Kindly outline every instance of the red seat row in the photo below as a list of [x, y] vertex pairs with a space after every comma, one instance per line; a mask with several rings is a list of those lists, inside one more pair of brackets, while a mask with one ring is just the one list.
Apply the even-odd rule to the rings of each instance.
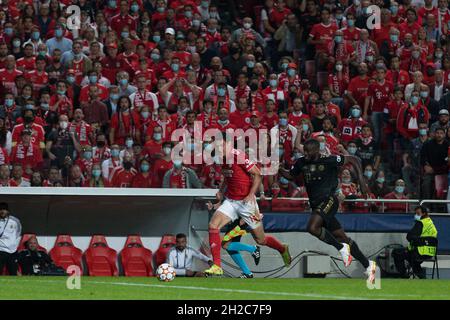
[[[118, 276], [119, 272], [116, 263], [118, 254], [116, 250], [112, 249], [108, 244], [104, 235], [93, 235], [90, 242], [88, 249], [84, 252], [84, 256], [87, 268], [87, 274], [91, 276]], [[152, 257], [152, 251], [144, 247], [140, 236], [136, 235], [129, 235], [120, 254], [120, 260], [125, 276], [153, 276]], [[54, 247], [50, 250], [49, 254], [56, 265], [66, 269], [71, 265], [76, 265], [83, 271], [83, 265], [82, 261], [83, 255], [82, 251], [74, 245], [70, 235], [58, 235], [56, 239]], [[175, 244], [175, 235], [163, 235], [158, 249], [155, 254], [156, 267], [165, 262], [168, 252]], [[25, 242], [36, 234], [24, 234], [19, 245], [18, 251], [25, 250]], [[39, 250], [47, 252], [45, 248], [39, 245]]]

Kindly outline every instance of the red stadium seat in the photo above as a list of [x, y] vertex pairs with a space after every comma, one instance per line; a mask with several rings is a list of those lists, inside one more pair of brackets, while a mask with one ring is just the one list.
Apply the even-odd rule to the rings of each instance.
[[166, 261], [168, 252], [169, 252], [172, 247], [176, 245], [176, 240], [175, 236], [170, 234], [167, 234], [162, 237], [159, 248], [156, 252], [155, 257], [156, 255], [156, 265], [158, 266]]
[[91, 276], [118, 276], [118, 269], [116, 264], [117, 256], [117, 252], [113, 249], [108, 246], [105, 236], [101, 235], [93, 235], [88, 248], [84, 254], [88, 270], [88, 274]]
[[58, 235], [55, 241], [54, 247], [50, 250], [49, 254], [56, 265], [61, 267], [67, 270], [68, 267], [72, 265], [77, 265], [82, 271], [82, 252], [79, 248], [75, 247], [70, 236], [68, 235]]
[[152, 252], [148, 249], [143, 246], [141, 239], [138, 235], [129, 235], [127, 239], [124, 247], [120, 254], [121, 259], [121, 263], [124, 271], [125, 276], [153, 276], [152, 259]]
[[[18, 247], [17, 251], [21, 251], [26, 249], [25, 244], [30, 238], [35, 237], [36, 237], [36, 234], [32, 233], [25, 233], [27, 234], [23, 234]], [[43, 247], [38, 244], [38, 250], [43, 251], [47, 253], [47, 250]]]
[[435, 180], [436, 198], [439, 199], [446, 199], [447, 196], [446, 193], [448, 189], [448, 176], [445, 174], [441, 175], [437, 175], [435, 176]]
[[306, 201], [302, 201], [286, 199], [281, 199], [273, 198], [272, 201], [272, 211], [275, 212], [294, 212], [305, 211], [306, 207]]

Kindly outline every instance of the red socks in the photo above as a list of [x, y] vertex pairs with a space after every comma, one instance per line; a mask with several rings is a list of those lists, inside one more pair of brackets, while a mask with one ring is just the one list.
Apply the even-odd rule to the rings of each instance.
[[220, 267], [221, 267], [221, 255], [220, 257], [221, 249], [221, 241], [220, 236], [219, 229], [209, 229], [209, 242], [213, 259], [214, 264], [215, 264]]
[[265, 238], [265, 245], [271, 248], [276, 250], [281, 253], [283, 253], [285, 249], [283, 245], [279, 240], [272, 236], [268, 235], [266, 235]]

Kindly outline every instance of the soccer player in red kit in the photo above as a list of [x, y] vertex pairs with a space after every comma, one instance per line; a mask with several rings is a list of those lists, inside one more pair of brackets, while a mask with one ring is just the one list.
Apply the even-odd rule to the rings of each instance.
[[[241, 151], [233, 148], [233, 141], [225, 141], [223, 144], [226, 162], [222, 165], [222, 173], [224, 174], [225, 180], [216, 196], [219, 202], [213, 206], [216, 210], [209, 224], [209, 241], [213, 258], [214, 264], [211, 268], [205, 270], [205, 274], [210, 275], [223, 275], [223, 271], [221, 267], [221, 258], [220, 254], [221, 246], [220, 229], [230, 222], [241, 218], [250, 228], [253, 237], [258, 244], [267, 246], [279, 251], [283, 258], [285, 265], [289, 266], [291, 262], [288, 245], [282, 243], [273, 236], [265, 235], [258, 206], [255, 195], [261, 183], [261, 173], [256, 164], [248, 159], [248, 157]], [[225, 200], [220, 204], [222, 199]], [[224, 192], [226, 186], [226, 192]]]

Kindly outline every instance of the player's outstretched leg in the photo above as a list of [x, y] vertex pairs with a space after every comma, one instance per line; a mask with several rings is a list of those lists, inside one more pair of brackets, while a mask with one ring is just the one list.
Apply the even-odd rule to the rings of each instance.
[[289, 250], [289, 245], [281, 243], [278, 239], [273, 236], [267, 235], [265, 233], [262, 224], [261, 224], [251, 231], [253, 237], [256, 243], [260, 245], [264, 245], [276, 250], [280, 253], [283, 259], [285, 266], [288, 267], [291, 263], [292, 259]]
[[220, 229], [232, 220], [226, 215], [220, 211], [216, 211], [210, 221], [209, 226], [209, 242], [212, 256], [214, 264], [208, 269], [204, 271], [206, 275], [223, 275], [223, 270], [221, 267], [221, 255], [220, 257], [221, 246]]
[[339, 242], [333, 235], [331, 232], [324, 227], [324, 221], [319, 212], [314, 212], [311, 216], [307, 226], [307, 231], [312, 235], [318, 238], [322, 241], [326, 243], [335, 247], [340, 253], [342, 257], [345, 266], [348, 267], [352, 261], [352, 257], [350, 253], [350, 248], [348, 244]]
[[342, 242], [347, 243], [350, 247], [350, 252], [353, 257], [361, 263], [366, 270], [365, 272], [368, 277], [368, 281], [371, 283], [375, 283], [376, 262], [371, 260], [369, 261], [365, 255], [361, 251], [355, 241], [348, 237], [343, 229], [339, 229], [334, 231], [333, 230], [333, 235]]

